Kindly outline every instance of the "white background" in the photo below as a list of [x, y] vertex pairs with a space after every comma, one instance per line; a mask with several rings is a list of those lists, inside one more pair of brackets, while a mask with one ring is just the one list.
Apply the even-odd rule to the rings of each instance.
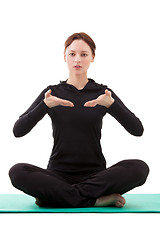
[[[150, 166], [150, 173], [146, 183], [142, 187], [134, 189], [130, 193], [160, 193], [160, 176], [159, 172], [160, 162], [159, 143], [160, 123], [159, 104], [160, 54], [160, 2], [155, 0], [113, 1], [100, 0], [96, 2], [92, 0], [81, 1], [66, 0], [52, 1], [22, 0], [17, 1], [1, 0], [0, 5], [0, 68], [1, 96], [0, 107], [1, 111], [0, 138], [1, 147], [0, 156], [0, 193], [21, 193], [11, 185], [8, 175], [8, 172], [11, 166], [19, 162], [26, 162], [46, 168], [53, 143], [52, 137], [51, 122], [47, 114], [29, 134], [22, 138], [15, 138], [12, 132], [13, 126], [18, 117], [26, 110], [45, 87], [51, 84], [57, 84], [62, 80], [66, 80], [68, 76], [68, 69], [63, 60], [64, 43], [67, 37], [76, 32], [83, 31], [90, 35], [96, 43], [97, 48], [95, 62], [91, 64], [88, 74], [94, 81], [108, 85], [118, 95], [128, 108], [136, 114], [142, 122], [145, 130], [142, 137], [135, 137], [126, 132], [121, 125], [110, 116], [106, 114], [103, 120], [102, 138], [101, 142], [103, 152], [109, 166], [123, 159], [136, 158], [144, 160]], [[25, 233], [26, 224], [29, 220], [28, 229], [41, 239], [45, 234], [49, 237], [59, 233], [59, 238], [57, 234], [55, 239], [86, 239], [84, 235], [93, 239], [104, 237], [113, 231], [115, 236], [125, 236], [125, 227], [130, 222], [134, 229], [134, 233], [129, 238], [134, 239], [138, 234], [140, 239], [145, 233], [149, 236], [156, 231], [156, 226], [150, 228], [147, 221], [152, 218], [156, 221], [157, 215], [117, 215], [97, 214], [80, 215], [76, 214], [28, 215], [2, 215], [4, 227], [2, 231], [6, 232], [7, 227], [16, 218], [17, 224], [12, 224], [11, 231], [7, 231], [9, 237], [12, 231], [20, 240], [22, 236], [16, 227], [18, 223]], [[23, 236], [23, 240], [29, 238], [29, 232]], [[46, 233], [47, 229], [53, 227], [52, 231]], [[37, 232], [40, 227], [40, 233]]]

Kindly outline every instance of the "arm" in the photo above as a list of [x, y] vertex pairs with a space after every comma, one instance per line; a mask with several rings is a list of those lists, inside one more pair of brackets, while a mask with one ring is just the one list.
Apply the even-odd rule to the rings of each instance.
[[25, 135], [30, 132], [33, 127], [42, 119], [49, 110], [49, 109], [59, 105], [73, 107], [74, 105], [73, 103], [67, 100], [56, 97], [56, 96], [51, 95], [54, 94], [50, 88], [52, 86], [48, 86], [48, 87], [41, 92], [41, 93], [29, 108], [26, 112], [22, 114], [16, 122], [14, 126], [13, 131], [15, 137], [21, 137]]
[[107, 109], [109, 114], [113, 116], [129, 133], [135, 136], [142, 136], [144, 129], [142, 124], [140, 120], [128, 109], [118, 97], [113, 91], [109, 89], [109, 91], [111, 91], [112, 96], [114, 100], [113, 104]]
[[129, 133], [135, 136], [140, 136], [142, 135], [144, 130], [141, 122], [123, 103], [112, 90], [107, 88], [106, 90], [105, 88], [105, 94], [100, 95], [99, 97], [93, 100], [89, 101], [84, 104], [85, 107], [94, 107], [98, 104], [103, 106], [106, 108], [106, 112], [107, 112], [115, 118]]
[[45, 88], [47, 89], [44, 89], [33, 103], [28, 109], [26, 112], [21, 115], [14, 125], [13, 130], [14, 136], [17, 137], [21, 137], [25, 135], [30, 132], [33, 127], [43, 118], [48, 111], [49, 107], [44, 103], [44, 96], [46, 91], [49, 90], [49, 87]]

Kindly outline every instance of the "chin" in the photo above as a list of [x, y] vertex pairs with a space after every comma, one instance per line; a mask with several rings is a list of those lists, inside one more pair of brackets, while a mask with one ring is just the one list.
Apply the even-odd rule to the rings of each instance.
[[77, 71], [72, 72], [74, 71], [70, 72], [71, 75], [75, 75], [78, 76], [86, 74], [84, 73], [86, 72], [79, 72], [81, 71], [77, 72], [79, 71], [75, 72]]

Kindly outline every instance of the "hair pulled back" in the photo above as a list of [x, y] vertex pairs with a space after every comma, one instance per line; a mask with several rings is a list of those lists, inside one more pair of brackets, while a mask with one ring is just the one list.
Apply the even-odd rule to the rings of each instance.
[[95, 54], [96, 46], [93, 40], [90, 36], [83, 32], [79, 32], [81, 33], [75, 33], [68, 37], [64, 44], [65, 48], [64, 53], [66, 50], [66, 49], [73, 41], [79, 39], [77, 40], [81, 40], [81, 39], [87, 43], [91, 49], [93, 57], [94, 55], [95, 57]]

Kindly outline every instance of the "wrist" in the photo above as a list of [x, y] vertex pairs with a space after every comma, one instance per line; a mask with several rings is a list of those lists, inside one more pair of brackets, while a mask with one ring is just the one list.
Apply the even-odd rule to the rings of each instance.
[[51, 108], [51, 107], [47, 102], [45, 98], [44, 100], [43, 100], [47, 107]]
[[115, 101], [112, 97], [111, 100], [107, 103], [106, 108], [112, 107], [111, 106]]

